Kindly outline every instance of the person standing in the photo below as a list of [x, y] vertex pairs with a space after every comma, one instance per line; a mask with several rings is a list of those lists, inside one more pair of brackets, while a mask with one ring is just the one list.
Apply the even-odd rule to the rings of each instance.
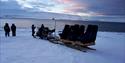
[[32, 35], [35, 39], [34, 33], [35, 35], [35, 30], [36, 26], [35, 28], [34, 23], [31, 28], [32, 28]]
[[11, 28], [12, 34], [12, 36], [16, 36], [16, 28], [15, 24], [12, 24]]
[[6, 38], [8, 36], [9, 38], [10, 34], [10, 28], [8, 23], [5, 23], [4, 29]]

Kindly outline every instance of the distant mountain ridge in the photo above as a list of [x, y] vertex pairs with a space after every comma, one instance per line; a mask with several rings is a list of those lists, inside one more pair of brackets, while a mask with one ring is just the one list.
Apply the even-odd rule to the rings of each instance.
[[71, 20], [81, 20], [85, 21], [83, 20], [88, 21], [96, 21], [111, 22], [124, 22], [125, 24], [125, 16], [116, 17], [102, 16], [88, 16], [90, 17], [84, 16], [79, 16], [75, 15], [63, 14], [56, 13], [44, 12], [32, 12], [20, 9], [0, 9], [0, 18], [21, 18], [36, 19], [50, 19], [55, 18], [56, 19]]
[[18, 10], [20, 9], [16, 10], [18, 9], [0, 9], [0, 17], [3, 18], [34, 18], [38, 19], [36, 18], [41, 19], [49, 19], [53, 18], [62, 19], [72, 19], [70, 20], [75, 19], [79, 19], [82, 17], [74, 15], [62, 14], [55, 13], [43, 12], [31, 12], [23, 10]]

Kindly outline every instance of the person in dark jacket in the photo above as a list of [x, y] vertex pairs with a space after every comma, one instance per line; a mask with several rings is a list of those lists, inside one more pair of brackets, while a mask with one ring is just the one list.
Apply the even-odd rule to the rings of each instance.
[[45, 26], [44, 28], [44, 24], [42, 24], [37, 33], [37, 37], [38, 35], [42, 40], [43, 38], [43, 33]]
[[34, 35], [35, 33], [35, 28], [36, 28], [33, 24], [31, 28], [32, 28], [32, 36], [35, 37]]
[[10, 28], [8, 23], [5, 23], [4, 29], [6, 38], [8, 36], [9, 38], [10, 34]]
[[12, 34], [12, 36], [16, 36], [16, 28], [15, 24], [12, 24], [11, 28]]
[[32, 35], [35, 39], [35, 30], [36, 26], [35, 28], [34, 23], [31, 28], [32, 28]]

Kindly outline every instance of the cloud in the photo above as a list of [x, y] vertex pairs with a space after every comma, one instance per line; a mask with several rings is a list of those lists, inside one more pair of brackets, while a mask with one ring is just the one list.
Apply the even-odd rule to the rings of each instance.
[[123, 0], [102, 0], [104, 1], [100, 0], [102, 1], [98, 1], [94, 3], [88, 3], [89, 5], [88, 10], [98, 13], [101, 13], [105, 15], [125, 15], [125, 3], [124, 5], [125, 1]]
[[61, 3], [62, 4], [66, 4], [73, 3], [73, 1], [71, 0], [52, 0], [60, 4]]
[[9, 0], [0, 0], [2, 2], [7, 2]]
[[115, 16], [120, 15], [125, 15], [125, 0], [90, 0], [92, 1], [88, 0], [78, 0], [76, 1], [80, 4], [85, 3], [87, 3], [87, 7], [86, 10], [82, 11], [84, 10], [78, 9], [77, 8], [78, 13], [79, 11], [82, 12], [87, 12], [85, 11], [90, 12], [91, 12], [104, 15], [117, 15]]
[[8, 0], [1, 0], [0, 3], [0, 9], [21, 9], [20, 6], [21, 5], [17, 5], [19, 4], [15, 1], [13, 0], [10, 1]]
[[125, 0], [54, 0], [60, 3], [61, 4], [63, 4], [67, 6], [64, 8], [64, 12], [72, 13], [76, 13], [77, 14], [78, 13], [83, 14], [87, 14], [95, 16], [96, 15], [114, 15], [118, 16], [119, 15], [123, 15], [124, 17], [125, 13]]
[[[88, 16], [100, 16], [105, 15], [109, 16], [111, 15], [116, 16], [120, 15], [125, 16], [125, 0], [1, 0], [2, 3], [0, 3], [0, 7], [3, 8], [8, 8], [15, 9], [13, 8], [21, 9], [34, 12], [49, 12], [58, 13], [71, 14], [75, 15]], [[4, 6], [5, 5], [7, 6]], [[8, 7], [9, 6], [11, 7]]]

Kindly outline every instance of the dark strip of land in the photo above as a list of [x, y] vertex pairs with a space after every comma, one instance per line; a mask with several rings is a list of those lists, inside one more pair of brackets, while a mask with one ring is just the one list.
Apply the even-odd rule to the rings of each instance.
[[[69, 21], [65, 21], [65, 23], [70, 24], [76, 24], [85, 25], [87, 29], [87, 25], [89, 24], [98, 25], [99, 29], [99, 31], [113, 32], [125, 32], [125, 23], [117, 22], [108, 22], [94, 21], [71, 21], [73, 22]], [[64, 20], [63, 21], [64, 23]]]

